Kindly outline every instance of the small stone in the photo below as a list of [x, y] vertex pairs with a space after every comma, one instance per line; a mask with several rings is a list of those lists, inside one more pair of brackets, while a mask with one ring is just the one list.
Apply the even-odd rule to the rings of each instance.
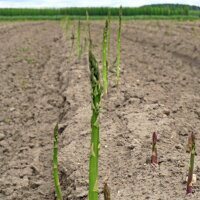
[[[153, 105], [154, 104], [158, 104], [158, 100], [152, 100]], [[158, 106], [159, 108], [159, 105]]]
[[128, 147], [129, 150], [133, 150], [136, 146], [135, 144], [130, 144]]
[[29, 183], [29, 180], [27, 176], [23, 177], [22, 181], [23, 180], [20, 185], [22, 186], [20, 187], [24, 187], [22, 188], [27, 187], [28, 187]]
[[13, 108], [12, 106], [10, 109], [11, 112], [15, 110], [14, 106]]
[[30, 143], [29, 146], [31, 148], [32, 148], [36, 145], [34, 143]]
[[181, 144], [177, 144], [176, 146], [175, 144], [175, 148], [181, 150], [179, 149], [184, 149], [182, 145]]
[[4, 140], [5, 139], [5, 135], [2, 133], [0, 133], [0, 141]]
[[169, 116], [170, 114], [170, 110], [166, 109], [162, 112], [166, 115]]
[[87, 197], [88, 193], [87, 190], [85, 190], [78, 192], [78, 193], [77, 197], [80, 198], [82, 198]]
[[[197, 180], [197, 175], [195, 174], [193, 174], [192, 180], [192, 184], [196, 184]], [[185, 180], [186, 180], [187, 183], [188, 180], [188, 175]]]
[[162, 172], [160, 172], [159, 175], [161, 177], [168, 177], [169, 175], [170, 174], [166, 171]]
[[44, 182], [39, 180], [40, 181], [30, 181], [30, 186], [32, 189], [36, 189], [37, 188], [41, 185], [45, 183]]
[[184, 128], [178, 132], [179, 135], [184, 136], [188, 136], [188, 130], [185, 128]]
[[90, 132], [88, 131], [83, 131], [79, 133], [81, 134], [79, 135], [84, 136], [89, 135]]
[[138, 85], [140, 85], [140, 80], [136, 80], [136, 85], [140, 86]]
[[53, 40], [55, 42], [56, 42], [60, 39], [58, 37], [54, 37]]
[[120, 106], [120, 103], [116, 103], [115, 106], [117, 108], [121, 107]]
[[117, 146], [123, 146], [123, 142], [121, 141], [117, 141]]
[[178, 162], [178, 166], [181, 167], [185, 167], [185, 164], [183, 162], [179, 161]]
[[172, 108], [172, 113], [174, 113], [174, 114], [178, 112], [178, 109], [176, 108]]
[[40, 171], [36, 166], [32, 165], [30, 167], [32, 170], [32, 175], [36, 175], [40, 174]]

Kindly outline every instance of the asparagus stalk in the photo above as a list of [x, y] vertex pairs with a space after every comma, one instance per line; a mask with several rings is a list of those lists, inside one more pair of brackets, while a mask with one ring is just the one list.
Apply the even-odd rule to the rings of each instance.
[[98, 64], [92, 52], [91, 48], [92, 46], [90, 41], [89, 56], [90, 77], [91, 87], [92, 108], [91, 127], [91, 146], [90, 150], [91, 150], [90, 154], [89, 171], [89, 200], [98, 200], [98, 170], [99, 150], [100, 146], [99, 135], [99, 121], [100, 107], [102, 92], [102, 90], [100, 82], [100, 77]]
[[104, 200], [111, 200], [110, 188], [109, 187], [107, 183], [105, 183], [104, 186], [103, 190], [104, 196]]
[[157, 136], [156, 132], [154, 132], [152, 138], [152, 150], [151, 163], [154, 164], [158, 164], [157, 153]]
[[[192, 149], [193, 139], [193, 134], [195, 133], [191, 132], [190, 132], [188, 136], [188, 140], [186, 148], [186, 153], [191, 153]], [[198, 155], [196, 153], [195, 151], [195, 155]]]
[[66, 17], [65, 19], [65, 23], [64, 27], [66, 39], [67, 39], [67, 37], [70, 27], [70, 21], [69, 17]]
[[73, 25], [71, 36], [71, 55], [73, 50], [74, 49], [75, 37], [75, 25]]
[[91, 38], [90, 27], [89, 14], [87, 10], [86, 12], [86, 17], [88, 29], [88, 34], [89, 42]]
[[103, 33], [103, 47], [102, 56], [103, 72], [103, 82], [104, 94], [107, 95], [108, 87], [108, 70], [107, 55], [107, 47], [108, 31], [108, 20], [106, 20], [106, 21]]
[[81, 25], [80, 18], [78, 22], [77, 35], [77, 44], [78, 56], [79, 60], [81, 56], [81, 37], [80, 39], [81, 35], [80, 37], [81, 33]]
[[119, 84], [120, 76], [120, 61], [121, 57], [120, 59], [121, 55], [121, 26], [122, 10], [122, 6], [120, 6], [119, 13], [119, 24], [118, 33], [118, 37], [117, 52], [117, 60], [116, 71], [117, 85]]
[[108, 69], [110, 65], [110, 43], [111, 29], [111, 13], [109, 10], [108, 17], [108, 26], [107, 41], [107, 55]]
[[192, 193], [192, 182], [193, 176], [194, 164], [195, 152], [196, 154], [195, 147], [195, 137], [193, 132], [191, 135], [192, 146], [190, 154], [190, 161], [189, 170], [187, 184], [187, 194], [190, 193]]
[[58, 171], [58, 125], [57, 123], [54, 129], [54, 147], [53, 156], [54, 172], [54, 177], [55, 191], [57, 196], [57, 200], [63, 200], [62, 193], [60, 186]]

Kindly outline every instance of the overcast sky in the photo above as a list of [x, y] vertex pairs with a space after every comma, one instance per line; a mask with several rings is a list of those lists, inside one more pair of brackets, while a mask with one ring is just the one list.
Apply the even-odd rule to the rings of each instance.
[[200, 0], [95, 0], [47, 0], [0, 0], [0, 7], [89, 7], [96, 6], [94, 7], [101, 6], [106, 6], [104, 7], [111, 6], [115, 6], [117, 7], [121, 5], [124, 6], [136, 7], [148, 4], [163, 3], [175, 3], [184, 4], [195, 5], [200, 6]]

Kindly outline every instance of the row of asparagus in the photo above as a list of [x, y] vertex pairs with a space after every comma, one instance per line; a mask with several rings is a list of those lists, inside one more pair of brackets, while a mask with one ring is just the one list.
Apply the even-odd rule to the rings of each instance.
[[[99, 119], [101, 107], [101, 100], [103, 95], [107, 95], [109, 83], [108, 79], [108, 75], [110, 63], [110, 47], [111, 25], [111, 17], [109, 12], [103, 32], [102, 53], [102, 82], [101, 79], [101, 74], [99, 69], [99, 65], [93, 53], [92, 46], [92, 42], [90, 30], [89, 16], [86, 12], [87, 25], [88, 29], [89, 47], [89, 53], [88, 51], [89, 59], [90, 76], [91, 90], [91, 107], [92, 111], [91, 124], [91, 141], [90, 145], [89, 168], [89, 191], [88, 196], [89, 200], [98, 200], [98, 167], [99, 159], [100, 137], [100, 123]], [[54, 150], [53, 154], [54, 172], [54, 176], [55, 188], [57, 200], [63, 200], [62, 194], [59, 181], [58, 168], [58, 123], [54, 130]], [[187, 186], [186, 193], [192, 193], [193, 173], [194, 168], [195, 148], [195, 137], [193, 132], [189, 136], [188, 143], [190, 155], [190, 162], [188, 175], [187, 180]], [[121, 29], [122, 7], [119, 12], [119, 24], [117, 40], [117, 47], [116, 70], [116, 83], [119, 84], [120, 78], [120, 62], [121, 40]], [[151, 162], [153, 166], [154, 166], [159, 164], [157, 150], [158, 135], [155, 131], [152, 136], [152, 149]], [[81, 41], [80, 37], [81, 31], [81, 24], [79, 19], [77, 29], [77, 50], [78, 58], [81, 59]], [[103, 191], [105, 200], [110, 200], [111, 198], [110, 189], [107, 183], [105, 183]], [[69, 27], [69, 22], [67, 24]], [[74, 36], [71, 37], [74, 39]]]
[[[110, 32], [111, 26], [110, 28], [111, 17], [109, 12], [108, 17], [105, 23], [103, 34], [102, 57], [102, 72], [103, 86], [102, 83], [99, 69], [99, 65], [93, 53], [92, 47], [93, 48], [90, 30], [89, 16], [86, 12], [88, 31], [89, 45], [89, 65], [90, 71], [91, 95], [91, 107], [92, 111], [91, 124], [91, 142], [90, 147], [89, 170], [89, 191], [88, 196], [89, 200], [98, 200], [98, 168], [99, 158], [100, 138], [99, 134], [100, 124], [99, 120], [101, 104], [101, 100], [103, 95], [107, 95], [108, 91], [108, 71], [109, 67], [110, 47]], [[63, 200], [63, 197], [61, 189], [59, 180], [58, 161], [58, 135], [59, 137], [58, 128], [58, 124], [55, 125], [54, 132], [54, 142], [53, 159], [54, 169], [53, 167], [54, 175], [55, 191], [57, 200]], [[121, 28], [122, 6], [119, 13], [119, 23], [118, 34], [117, 49], [116, 70], [116, 74], [117, 84], [119, 83], [120, 75], [120, 59], [121, 39], [120, 41], [121, 33]], [[77, 29], [77, 46], [78, 58], [81, 59], [81, 41], [80, 37], [81, 33], [81, 24], [79, 19]], [[107, 183], [105, 183], [104, 188], [104, 196], [105, 200], [109, 200], [111, 199], [110, 195], [110, 191], [109, 187]], [[69, 28], [69, 20], [66, 24], [67, 28]], [[75, 38], [74, 33], [72, 36], [72, 42]]]

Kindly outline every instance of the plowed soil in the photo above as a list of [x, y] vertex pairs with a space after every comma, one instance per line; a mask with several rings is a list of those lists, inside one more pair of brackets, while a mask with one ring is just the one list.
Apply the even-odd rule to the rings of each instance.
[[[101, 109], [101, 142], [99, 172], [99, 187], [100, 199], [103, 200], [103, 183], [107, 181], [111, 189], [111, 196], [113, 200], [181, 200], [185, 199], [198, 200], [200, 195], [200, 158], [199, 154], [200, 138], [199, 134], [200, 124], [200, 22], [130, 21], [123, 23], [121, 43], [121, 80], [119, 86], [116, 86], [115, 71], [115, 66], [117, 42], [117, 22], [112, 23], [110, 71], [109, 76], [109, 92], [107, 97], [103, 97]], [[90, 120], [91, 116], [89, 70], [87, 48], [87, 25], [82, 23], [81, 38], [83, 51], [80, 61], [77, 55], [76, 40], [72, 39], [72, 35], [76, 36], [76, 21], [65, 33], [59, 22], [16, 22], [16, 23], [0, 23], [0, 187], [0, 200], [56, 200], [54, 191], [52, 155], [53, 149], [53, 131], [55, 124], [59, 119], [59, 166], [61, 185], [63, 192], [64, 200], [86, 200], [88, 187], [88, 162], [90, 146]], [[185, 150], [189, 131], [194, 131], [196, 135], [196, 141], [197, 155], [195, 159], [195, 173], [197, 177], [197, 181], [194, 186], [194, 194], [186, 196], [186, 185], [185, 181], [188, 171], [190, 155]], [[105, 23], [92, 21], [91, 30], [94, 46], [94, 52], [101, 68], [102, 29]], [[159, 132], [159, 141], [157, 145], [159, 160], [159, 166], [155, 168], [149, 162], [151, 155], [151, 136], [154, 131]]]

